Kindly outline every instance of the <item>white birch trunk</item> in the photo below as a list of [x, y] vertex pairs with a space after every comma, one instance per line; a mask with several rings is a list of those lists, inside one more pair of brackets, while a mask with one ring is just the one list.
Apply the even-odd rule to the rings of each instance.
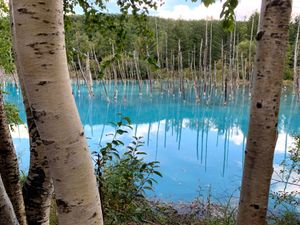
[[100, 200], [93, 168], [83, 129], [72, 93], [71, 84], [68, 73], [64, 36], [63, 11], [63, 1], [23, 0], [24, 1], [13, 0], [14, 35], [16, 40], [15, 47], [17, 58], [17, 62], [22, 72], [21, 76], [24, 83], [33, 117], [36, 124], [42, 141], [45, 146], [47, 158], [49, 162], [50, 172], [53, 180], [58, 208], [58, 214], [59, 224], [68, 225], [93, 225], [102, 225], [103, 223]]
[[1, 173], [6, 192], [9, 197], [20, 225], [27, 225], [25, 209], [22, 192], [22, 186], [19, 179], [20, 175], [19, 170], [17, 157], [9, 129], [9, 125], [5, 114], [3, 96], [0, 91], [0, 173]]
[[1, 174], [0, 176], [0, 216], [0, 224], [3, 225], [19, 225], [19, 223], [17, 219], [11, 202], [6, 192], [4, 185], [2, 181]]
[[261, 15], [259, 32], [256, 36], [257, 45], [254, 84], [252, 91], [252, 96], [250, 116], [248, 136], [245, 154], [245, 159], [239, 208], [237, 220], [237, 225], [267, 225], [266, 217], [268, 206], [270, 183], [273, 170], [273, 157], [278, 134], [277, 132], [279, 108], [285, 58], [287, 47], [288, 33], [292, 4], [292, 0], [262, 0]]

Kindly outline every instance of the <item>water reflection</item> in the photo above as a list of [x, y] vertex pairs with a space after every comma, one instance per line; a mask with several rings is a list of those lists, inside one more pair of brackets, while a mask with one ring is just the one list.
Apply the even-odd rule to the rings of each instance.
[[[117, 121], [120, 113], [131, 118], [134, 128], [130, 135], [143, 136], [145, 143], [144, 149], [148, 154], [147, 159], [160, 161], [163, 176], [156, 187], [156, 197], [168, 200], [191, 200], [197, 196], [199, 189], [205, 190], [209, 186], [215, 196], [227, 194], [231, 194], [239, 187], [240, 183], [248, 125], [249, 101], [248, 90], [241, 88], [231, 95], [229, 103], [224, 105], [223, 97], [219, 90], [213, 90], [208, 104], [204, 98], [200, 104], [195, 104], [193, 89], [186, 93], [186, 101], [182, 100], [181, 96], [162, 93], [160, 89], [155, 89], [152, 96], [148, 95], [149, 90], [145, 86], [142, 97], [138, 93], [138, 86], [134, 83], [129, 83], [126, 90], [118, 83], [119, 93], [126, 94], [126, 102], [120, 94], [117, 99], [108, 103], [100, 84], [95, 85], [95, 95], [92, 99], [88, 96], [87, 89], [82, 86], [80, 94], [74, 92], [75, 97], [91, 150], [96, 150], [111, 137], [104, 135], [113, 130], [109, 122]], [[286, 89], [283, 93], [278, 129], [279, 135], [274, 162], [276, 170], [281, 160], [286, 157], [288, 147], [292, 145], [292, 136], [300, 133], [299, 129], [300, 121], [299, 104]], [[26, 169], [29, 163], [28, 142], [28, 134], [23, 125], [13, 131], [14, 142], [21, 160], [21, 168]], [[5, 99], [18, 105], [21, 110], [21, 116], [24, 122], [25, 117], [20, 94], [11, 84], [6, 84], [6, 91], [10, 93]], [[107, 88], [112, 97], [114, 89], [113, 83], [108, 83]], [[131, 137], [127, 137], [122, 141], [129, 142]], [[275, 190], [278, 185], [274, 185]]]

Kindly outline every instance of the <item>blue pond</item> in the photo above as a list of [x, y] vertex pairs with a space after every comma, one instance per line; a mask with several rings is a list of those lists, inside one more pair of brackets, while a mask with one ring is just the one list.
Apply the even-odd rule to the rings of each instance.
[[[176, 92], [176, 95], [168, 94], [166, 90], [161, 91], [160, 85], [154, 85], [152, 98], [149, 93], [149, 89], [143, 86], [142, 95], [139, 95], [138, 85], [132, 82], [128, 82], [125, 90], [123, 84], [118, 82], [118, 98], [114, 101], [114, 83], [108, 83], [107, 88], [112, 100], [108, 103], [103, 91], [103, 85], [99, 83], [94, 84], [94, 97], [90, 98], [83, 84], [80, 88], [80, 94], [76, 93], [77, 88], [74, 84], [74, 94], [91, 151], [98, 150], [100, 145], [102, 145], [112, 137], [104, 135], [114, 130], [110, 123], [119, 120], [119, 114], [130, 117], [134, 128], [131, 134], [123, 140], [129, 142], [131, 135], [144, 136], [145, 145], [142, 149], [147, 153], [146, 160], [159, 160], [163, 177], [158, 179], [158, 183], [155, 187], [155, 193], [149, 193], [149, 196], [168, 201], [190, 201], [199, 196], [206, 196], [210, 190], [211, 194], [217, 199], [229, 195], [238, 196], [243, 164], [243, 154], [245, 146], [247, 133], [250, 97], [247, 89], [239, 88], [225, 105], [220, 90], [214, 89], [207, 105], [203, 99], [199, 104], [195, 104], [193, 90], [186, 90], [184, 101]], [[292, 136], [300, 134], [300, 111], [299, 104], [295, 101], [288, 90], [283, 90], [281, 105], [280, 120], [278, 128], [279, 136], [274, 161], [275, 172], [280, 170], [279, 164], [287, 156], [287, 151], [293, 142]], [[27, 171], [29, 165], [28, 134], [24, 125], [20, 125], [13, 133], [14, 141], [20, 161], [21, 169]], [[20, 110], [22, 120], [26, 121], [20, 92], [11, 84], [6, 84], [5, 88], [8, 93], [6, 100], [17, 104]], [[284, 185], [273, 180], [272, 190], [280, 190]], [[127, 96], [124, 102], [124, 92]]]

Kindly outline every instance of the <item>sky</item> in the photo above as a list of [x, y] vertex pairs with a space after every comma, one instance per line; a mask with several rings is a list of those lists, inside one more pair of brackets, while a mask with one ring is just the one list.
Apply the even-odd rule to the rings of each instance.
[[[198, 0], [195, 4], [190, 0], [161, 0], [165, 3], [156, 10], [150, 10], [150, 15], [159, 17], [164, 18], [178, 19], [191, 20], [208, 19], [212, 18], [215, 19], [219, 19], [220, 13], [222, 9], [222, 5], [225, 0], [216, 0], [216, 2], [208, 7], [205, 7], [201, 2], [201, 0]], [[242, 21], [248, 19], [250, 15], [257, 11], [258, 13], [260, 10], [261, 0], [239, 0], [239, 4], [235, 12], [237, 20]], [[119, 13], [118, 7], [116, 4], [116, 0], [111, 0], [107, 2], [108, 13]], [[293, 0], [292, 19], [300, 14], [300, 0]], [[76, 7], [76, 13], [83, 14], [82, 10]]]
[[[212, 5], [207, 8], [198, 0], [198, 2], [194, 3], [190, 0], [165, 0], [163, 6], [159, 7], [156, 11], [152, 10], [150, 11], [150, 15], [158, 16], [164, 18], [166, 18], [192, 20], [207, 19], [211, 18], [215, 19], [219, 19], [220, 13], [222, 9], [222, 5], [225, 0], [217, 0], [215, 4]], [[261, 0], [239, 0], [239, 4], [235, 12], [237, 20], [246, 20], [252, 14], [257, 11], [258, 13], [260, 10]], [[300, 15], [300, 0], [294, 0], [293, 6], [292, 17]], [[114, 0], [109, 2], [108, 8], [110, 13], [115, 13], [117, 8]]]
[[[165, 18], [167, 18], [193, 20], [210, 18], [219, 19], [219, 16], [222, 9], [222, 5], [224, 2], [224, 0], [222, 2], [217, 0], [215, 4], [212, 5], [207, 8], [203, 4], [199, 3], [192, 3], [191, 1], [179, 0], [166, 0], [164, 5], [158, 9], [156, 13], [153, 11], [154, 15]], [[261, 0], [239, 0], [239, 4], [235, 12], [237, 20], [244, 20], [248, 18], [252, 14], [257, 11], [258, 13], [260, 10]], [[300, 14], [300, 0], [294, 0], [293, 7], [293, 17]]]

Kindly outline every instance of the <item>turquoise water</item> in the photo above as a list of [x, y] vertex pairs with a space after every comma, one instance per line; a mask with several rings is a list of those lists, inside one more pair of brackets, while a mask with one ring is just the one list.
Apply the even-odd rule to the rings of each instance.
[[[86, 89], [82, 84], [78, 95], [74, 84], [74, 94], [91, 151], [98, 150], [100, 145], [107, 141], [112, 137], [104, 135], [114, 130], [109, 123], [118, 121], [120, 113], [131, 118], [134, 128], [131, 135], [144, 136], [145, 145], [142, 149], [148, 153], [146, 160], [159, 160], [163, 177], [158, 179], [158, 183], [155, 187], [155, 193], [149, 193], [150, 196], [169, 201], [189, 201], [199, 196], [207, 196], [209, 190], [216, 199], [231, 195], [238, 196], [238, 189], [240, 184], [243, 162], [243, 150], [245, 146], [248, 125], [249, 103], [250, 97], [247, 89], [240, 88], [230, 98], [225, 106], [223, 96], [217, 88], [212, 91], [212, 97], [207, 101], [203, 98], [199, 105], [195, 103], [193, 90], [186, 89], [185, 100], [178, 94], [173, 95], [168, 93], [166, 84], [162, 87], [156, 84], [151, 98], [149, 89], [144, 85], [140, 96], [137, 83], [128, 83], [125, 92], [122, 83], [118, 83], [118, 98], [114, 101], [114, 84], [110, 83], [107, 87], [109, 95], [112, 100], [108, 103], [104, 94], [102, 85], [98, 83], [94, 85], [95, 96], [90, 98]], [[300, 133], [300, 112], [299, 103], [295, 101], [288, 90], [284, 90], [282, 100], [279, 127], [278, 125], [279, 136], [274, 161], [274, 169], [278, 171], [280, 162], [286, 157], [287, 151], [293, 142], [292, 136]], [[28, 138], [25, 126], [19, 126], [13, 133], [14, 141], [21, 164], [21, 169], [27, 171], [29, 162]], [[25, 122], [25, 116], [20, 92], [11, 84], [7, 84], [5, 88], [9, 94], [5, 98], [19, 106], [21, 113], [21, 117]], [[280, 190], [284, 184], [274, 182], [271, 190]], [[125, 141], [129, 142], [131, 138], [127, 137]], [[126, 92], [126, 101], [123, 99]]]

